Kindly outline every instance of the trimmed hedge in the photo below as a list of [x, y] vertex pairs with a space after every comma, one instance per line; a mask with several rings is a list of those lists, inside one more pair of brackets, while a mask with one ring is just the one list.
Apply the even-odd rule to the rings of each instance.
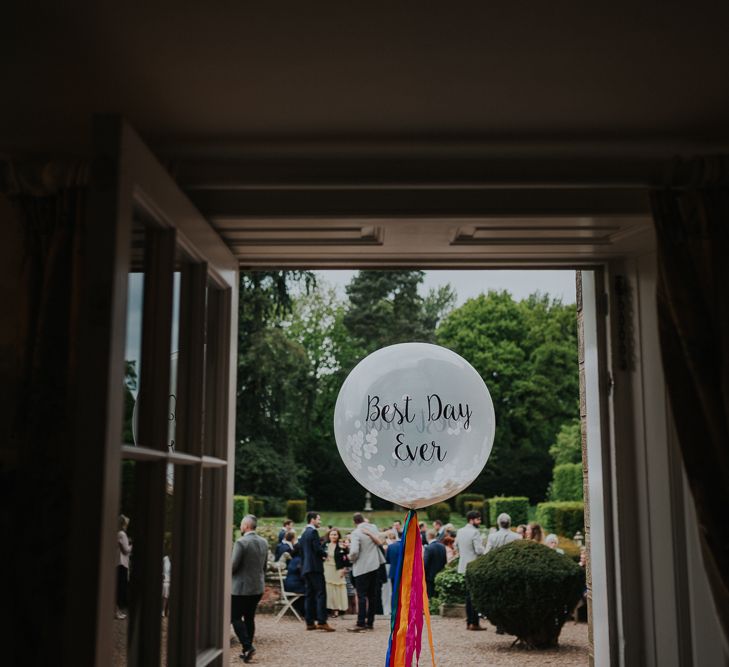
[[233, 498], [233, 523], [235, 528], [238, 528], [244, 516], [251, 513], [251, 502], [254, 498], [251, 496], [235, 495]]
[[489, 526], [496, 526], [498, 516], [502, 513], [507, 513], [511, 518], [512, 525], [524, 524], [528, 524], [529, 500], [527, 497], [495, 497], [488, 500], [489, 514]]
[[552, 532], [558, 535], [566, 536], [571, 538], [577, 531], [584, 532], [584, 503], [580, 501], [564, 501], [562, 502], [547, 502], [538, 504], [536, 514], [536, 521], [544, 527], [546, 532]]
[[486, 497], [482, 494], [474, 493], [460, 493], [455, 498], [455, 512], [461, 515], [465, 515], [466, 512], [465, 503], [471, 501], [483, 503]]
[[442, 604], [461, 604], [465, 603], [466, 587], [464, 574], [459, 574], [455, 568], [446, 568], [436, 575], [435, 584], [436, 597]]
[[441, 502], [430, 506], [426, 509], [428, 518], [432, 521], [439, 520], [444, 524], [448, 522], [450, 518], [451, 509], [449, 504], [446, 502]]
[[582, 465], [579, 463], [566, 463], [554, 467], [553, 472], [553, 480], [550, 487], [549, 499], [552, 501], [583, 501], [583, 476]]
[[265, 513], [265, 505], [264, 501], [259, 499], [253, 498], [249, 504], [251, 513], [255, 516], [260, 519]]
[[286, 517], [289, 518], [296, 523], [301, 523], [305, 520], [306, 510], [306, 500], [288, 500], [286, 504]]
[[489, 552], [469, 564], [466, 571], [466, 586], [476, 609], [483, 614], [494, 624], [534, 648], [548, 648], [557, 646], [562, 626], [581, 597], [584, 589], [584, 570], [570, 559], [545, 546], [529, 540], [519, 540]]

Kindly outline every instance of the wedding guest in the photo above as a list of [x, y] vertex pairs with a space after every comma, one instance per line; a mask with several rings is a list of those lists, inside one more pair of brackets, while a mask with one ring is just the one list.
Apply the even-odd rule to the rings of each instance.
[[393, 532], [393, 540], [388, 539], [388, 542], [385, 555], [388, 578], [391, 588], [391, 593], [394, 593], [395, 577], [396, 577], [397, 567], [401, 553], [402, 542], [395, 537]]
[[321, 521], [320, 515], [316, 512], [308, 512], [307, 517], [307, 526], [299, 540], [302, 556], [302, 572], [306, 585], [306, 630], [336, 631], [327, 623], [326, 602], [326, 584], [324, 574], [324, 561], [328, 555], [321, 542], [318, 531]]
[[[458, 573], [465, 574], [467, 565], [485, 552], [483, 542], [479, 529], [481, 522], [481, 513], [475, 510], [467, 512], [466, 518], [468, 523], [457, 532], [456, 542], [459, 554]], [[466, 592], [467, 629], [475, 631], [486, 629], [480, 626], [478, 613], [474, 609], [469, 592]]]
[[526, 539], [526, 534], [527, 526], [524, 524], [519, 524], [516, 528], [516, 532], [521, 535], [523, 539]]
[[544, 544], [550, 548], [563, 555], [565, 553], [563, 549], [559, 548], [558, 543], [559, 545], [559, 540], [556, 534], [552, 533], [548, 535], [544, 540]]
[[327, 545], [327, 556], [324, 562], [324, 572], [326, 587], [327, 609], [331, 611], [331, 616], [336, 617], [347, 611], [348, 605], [345, 576], [346, 572], [345, 567], [344, 550], [340, 543], [342, 537], [338, 529], [331, 529], [328, 535], [329, 541]]
[[443, 528], [443, 523], [439, 519], [435, 519], [432, 525], [433, 529], [436, 534], [436, 539], [441, 542], [444, 536], [445, 536], [445, 532]]
[[[305, 583], [301, 571], [302, 563], [300, 546], [297, 542], [292, 549], [290, 562], [288, 562], [287, 573], [284, 582], [284, 589], [288, 592], [305, 594]], [[293, 606], [301, 616], [305, 616], [305, 597], [297, 598], [293, 603]]]
[[[427, 593], [430, 599], [435, 598], [435, 578], [438, 573], [444, 569], [447, 563], [447, 553], [446, 548], [443, 543], [439, 542], [435, 539], [435, 534], [432, 530], [428, 532], [428, 545], [424, 550], [424, 565]], [[446, 535], [446, 539], [452, 540], [452, 537]]]
[[401, 522], [397, 519], [392, 525], [392, 529], [397, 535], [397, 539], [402, 539], [403, 531]]
[[380, 547], [382, 543], [378, 536], [377, 526], [366, 522], [362, 514], [358, 512], [352, 517], [356, 528], [351, 534], [350, 560], [353, 564], [353, 571], [358, 597], [358, 615], [357, 622], [354, 628], [347, 628], [353, 632], [361, 632], [373, 628], [377, 605], [379, 599], [378, 590], [380, 583], [379, 576], [380, 564], [384, 562], [384, 558], [381, 554]]
[[525, 539], [529, 539], [535, 541], [539, 543], [543, 543], [543, 531], [541, 525], [535, 522], [532, 522], [527, 525], [525, 533]]
[[235, 543], [231, 562], [232, 578], [231, 601], [231, 621], [235, 632], [241, 644], [243, 652], [239, 655], [244, 663], [250, 663], [256, 650], [253, 645], [255, 630], [255, 618], [256, 608], [265, 590], [265, 574], [268, 558], [268, 543], [255, 532], [257, 527], [257, 518], [252, 515], [246, 515], [241, 522], [241, 536]]
[[294, 521], [288, 518], [284, 520], [282, 527], [279, 532], [278, 537], [278, 543], [282, 542], [286, 537], [288, 533], [294, 530]]
[[115, 617], [120, 620], [126, 619], [127, 615], [124, 610], [128, 607], [129, 558], [132, 551], [132, 545], [127, 533], [130, 521], [130, 519], [122, 514], [119, 519], [119, 530], [117, 536], [117, 541], [119, 553], [119, 560], [117, 566], [117, 601]]
[[427, 546], [428, 543], [427, 538], [427, 527], [425, 522], [420, 522], [419, 525], [419, 530], [421, 539], [423, 546]]
[[458, 557], [458, 552], [456, 547], [455, 540], [451, 535], [446, 535], [442, 541], [446, 551], [447, 562], [449, 563]]
[[284, 538], [276, 547], [274, 555], [274, 562], [276, 562], [286, 553], [292, 553], [296, 540], [295, 532], [292, 530], [286, 534]]
[[511, 519], [509, 515], [505, 513], [501, 513], [497, 519], [498, 531], [489, 534], [486, 546], [486, 552], [498, 547], [503, 546], [517, 540], [523, 539], [519, 534], [510, 529], [511, 523]]

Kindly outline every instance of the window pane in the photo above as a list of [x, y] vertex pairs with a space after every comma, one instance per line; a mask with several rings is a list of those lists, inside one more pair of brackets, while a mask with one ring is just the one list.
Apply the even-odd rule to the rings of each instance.
[[144, 224], [135, 220], [132, 227], [131, 250], [131, 259], [127, 282], [126, 336], [125, 351], [125, 369], [122, 444], [131, 445], [137, 444], [137, 420], [136, 405], [141, 377], [141, 359], [144, 291], [144, 264], [145, 230]]

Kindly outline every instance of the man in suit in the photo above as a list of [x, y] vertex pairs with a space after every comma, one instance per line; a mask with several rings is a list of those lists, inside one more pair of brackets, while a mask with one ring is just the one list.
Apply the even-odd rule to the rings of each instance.
[[241, 537], [235, 542], [232, 557], [231, 619], [236, 634], [241, 643], [243, 652], [240, 656], [245, 664], [251, 662], [254, 652], [253, 641], [255, 630], [255, 613], [257, 605], [263, 594], [265, 585], [264, 578], [267, 564], [268, 548], [266, 540], [256, 534], [257, 520], [254, 515], [246, 515], [241, 522]]
[[506, 545], [513, 541], [523, 539], [520, 534], [510, 529], [511, 523], [511, 519], [509, 515], [505, 513], [501, 513], [497, 519], [498, 530], [490, 534], [487, 541], [486, 552], [489, 552], [491, 549]]
[[281, 528], [278, 535], [278, 542], [280, 543], [286, 539], [286, 535], [290, 532], [294, 530], [294, 524], [293, 520], [289, 519], [285, 519]]
[[436, 534], [436, 541], [442, 541], [445, 536], [445, 529], [442, 522], [437, 518], [433, 523], [433, 529]]
[[[468, 512], [466, 516], [468, 523], [462, 528], [457, 531], [456, 542], [459, 554], [458, 572], [465, 574], [466, 566], [480, 555], [485, 552], [481, 535], [479, 529], [481, 521], [481, 516], [480, 512], [473, 510]], [[466, 601], [467, 629], [476, 631], [485, 629], [480, 626], [478, 615], [474, 609], [472, 603], [469, 592], [466, 592]]]
[[445, 568], [447, 561], [446, 549], [444, 545], [436, 540], [436, 536], [435, 531], [431, 530], [427, 532], [428, 545], [424, 548], [424, 564], [427, 592], [429, 599], [435, 597], [435, 578], [438, 573]]
[[321, 630], [331, 632], [336, 630], [327, 623], [326, 596], [326, 588], [323, 563], [326, 558], [326, 551], [320, 540], [318, 529], [321, 523], [320, 514], [310, 511], [307, 515], [307, 526], [299, 540], [302, 562], [301, 572], [305, 581], [305, 614], [307, 630]]
[[397, 567], [401, 555], [402, 541], [397, 536], [397, 534], [394, 530], [390, 531], [393, 537], [392, 541], [388, 540], [385, 556], [385, 562], [389, 565], [388, 574], [388, 578], [390, 582], [393, 596]]
[[358, 615], [357, 622], [354, 628], [348, 628], [349, 631], [358, 632], [372, 630], [377, 607], [379, 580], [379, 569], [385, 558], [380, 548], [382, 544], [377, 527], [365, 521], [363, 515], [358, 512], [353, 515], [355, 529], [350, 536], [351, 541], [349, 557], [353, 565], [352, 572], [354, 576], [358, 599]]

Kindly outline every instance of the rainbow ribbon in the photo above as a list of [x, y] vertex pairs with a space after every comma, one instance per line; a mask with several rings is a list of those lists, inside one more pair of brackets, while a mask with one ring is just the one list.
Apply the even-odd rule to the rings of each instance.
[[418, 525], [417, 511], [410, 510], [406, 518], [400, 554], [394, 579], [391, 621], [391, 628], [386, 661], [386, 667], [412, 667], [413, 656], [419, 666], [423, 623], [424, 617], [427, 626], [432, 665], [436, 667], [423, 558], [423, 547]]

